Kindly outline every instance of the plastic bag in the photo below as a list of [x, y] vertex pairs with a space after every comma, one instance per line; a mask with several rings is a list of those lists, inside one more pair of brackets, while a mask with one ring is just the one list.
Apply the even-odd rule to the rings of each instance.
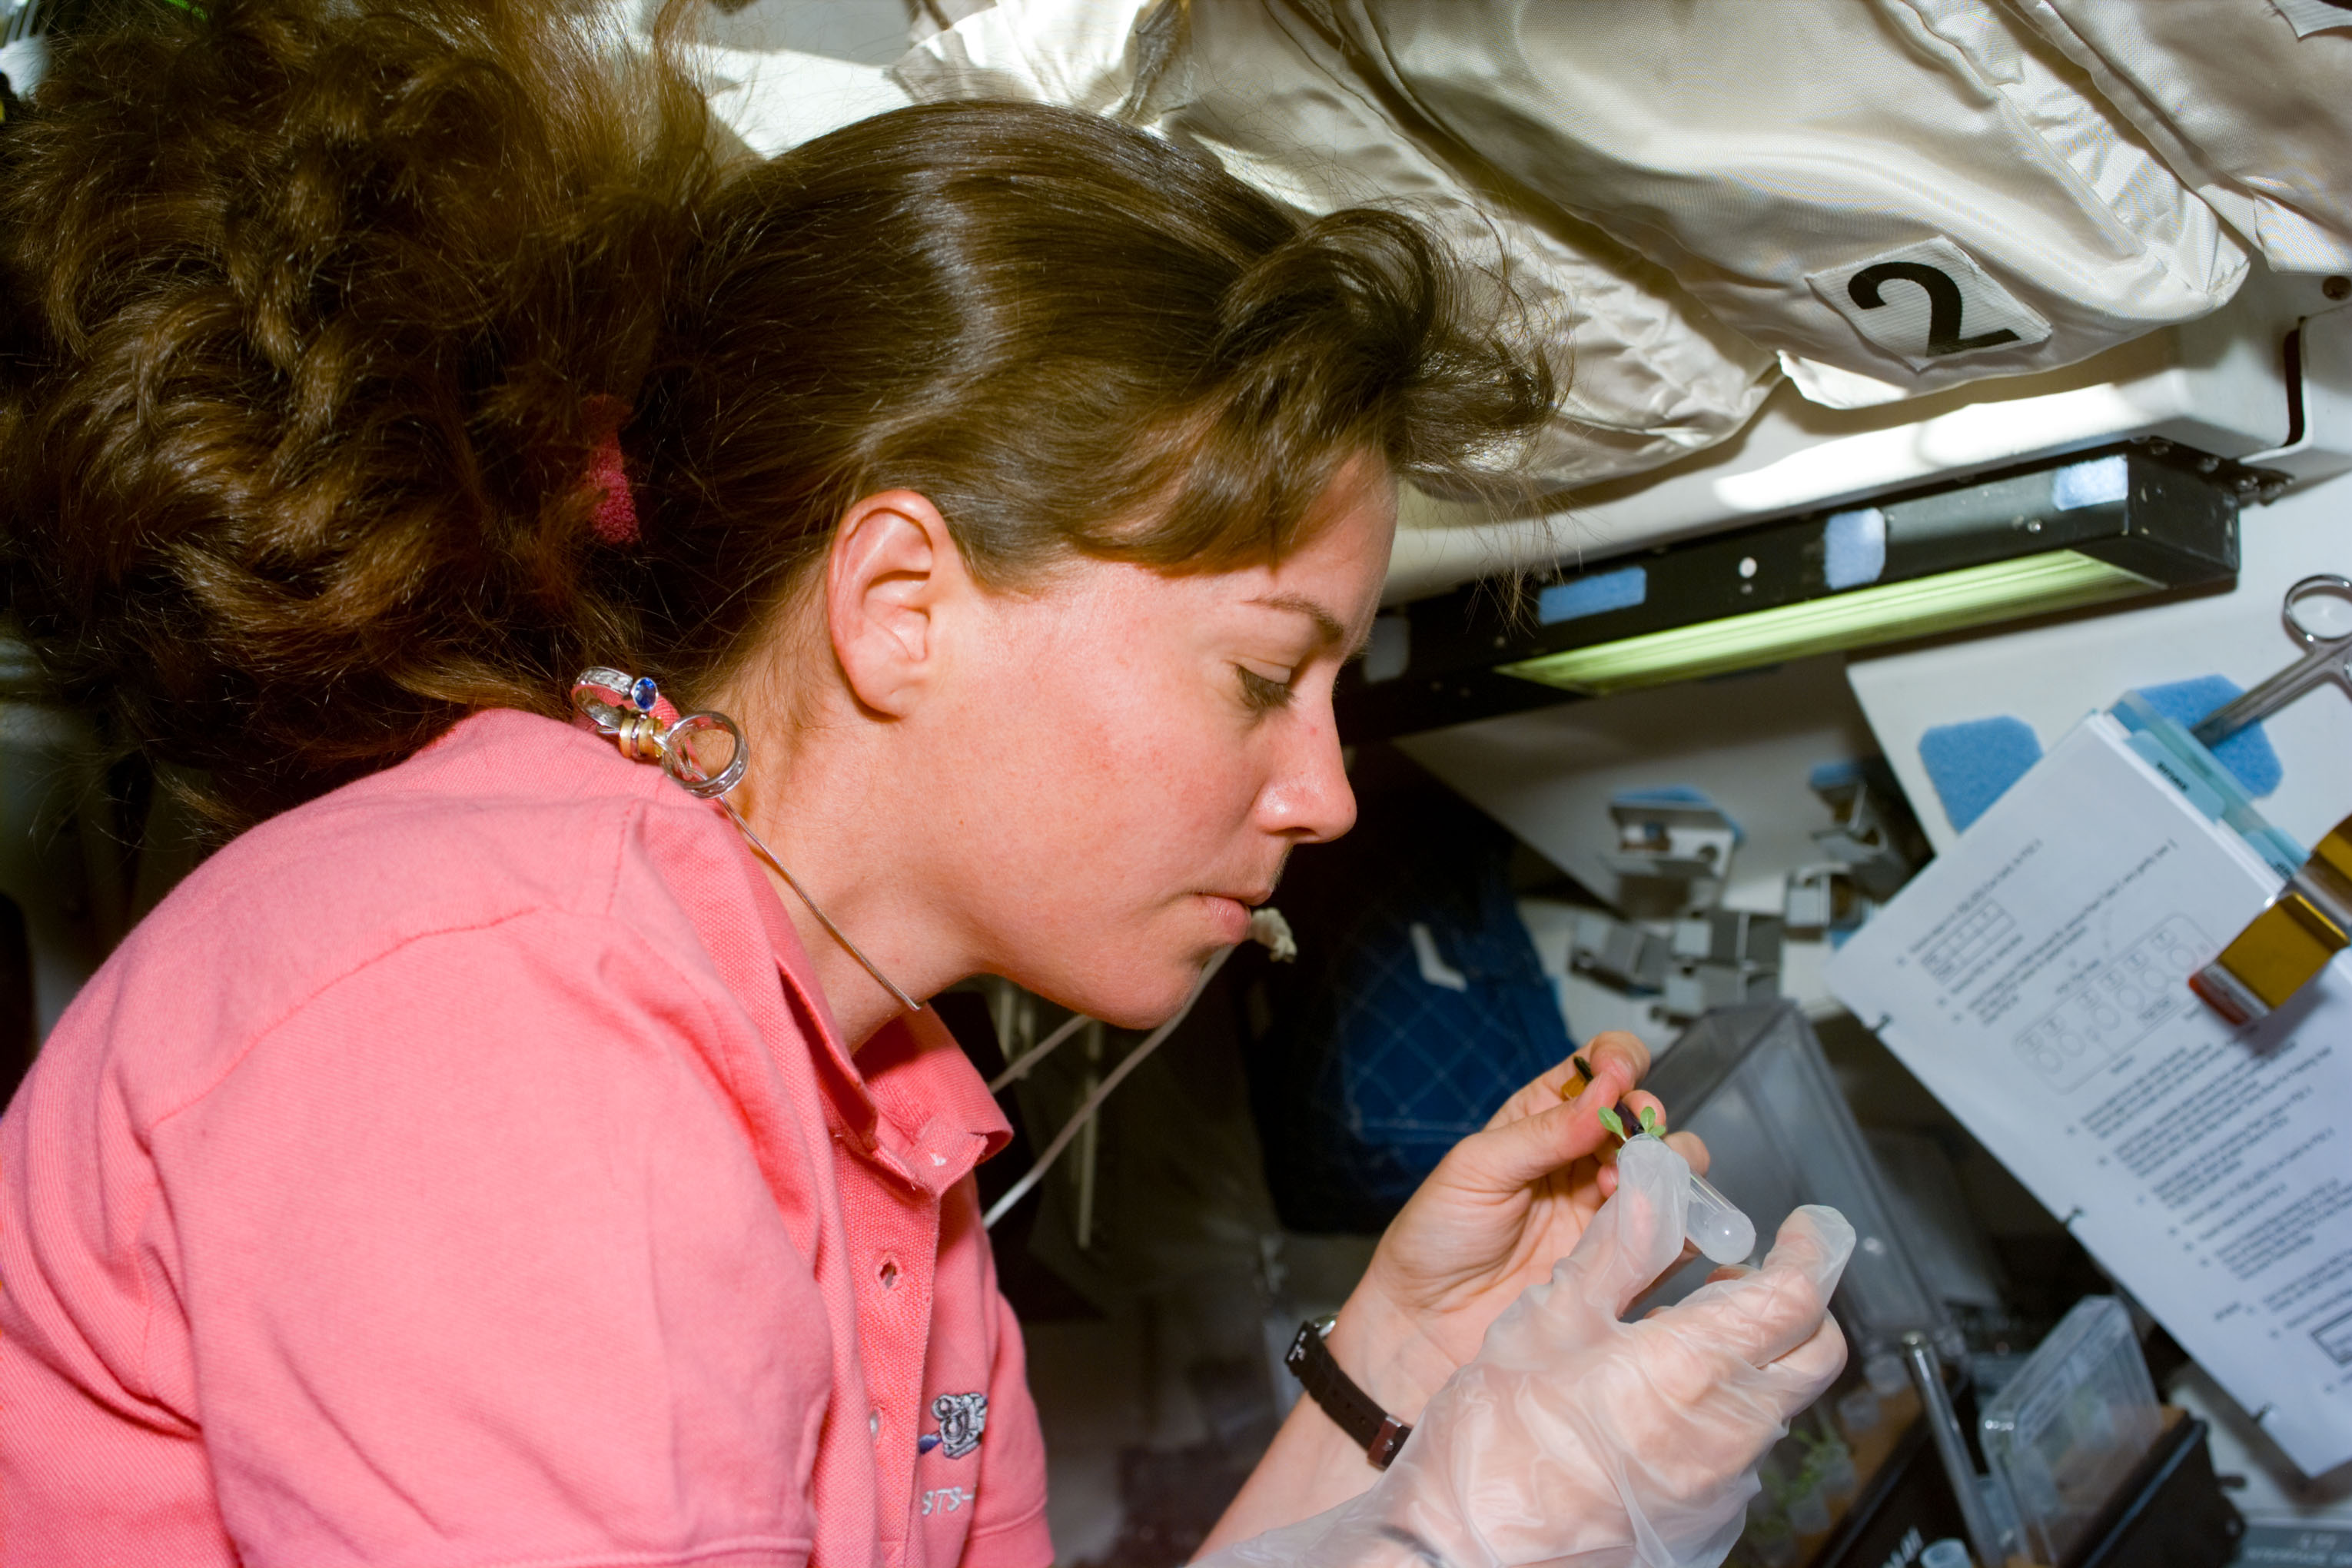
[[1845, 1342], [1825, 1308], [1854, 1242], [1853, 1229], [1834, 1210], [1811, 1205], [1792, 1212], [1761, 1269], [1708, 1285], [1674, 1306], [1630, 1322], [1620, 1314], [1680, 1257], [1689, 1169], [1678, 1154], [1646, 1136], [1620, 1151], [1621, 1187], [1548, 1283], [1532, 1288], [1494, 1322], [1478, 1354], [1438, 1392], [1395, 1462], [1364, 1495], [1323, 1514], [1204, 1557], [1195, 1568], [1358, 1568], [1419, 1563], [1449, 1567], [1715, 1568], [1738, 1536], [1761, 1457], [1843, 1368]]

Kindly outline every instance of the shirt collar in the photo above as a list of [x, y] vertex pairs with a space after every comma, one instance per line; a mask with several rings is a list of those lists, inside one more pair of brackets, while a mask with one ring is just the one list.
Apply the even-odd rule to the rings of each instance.
[[856, 1153], [902, 1182], [936, 1197], [1010, 1142], [1012, 1130], [982, 1078], [931, 1008], [885, 1024], [853, 1057], [814, 974], [813, 966], [774, 887], [746, 846], [742, 857], [786, 994], [799, 1017], [828, 1101], [829, 1113]]

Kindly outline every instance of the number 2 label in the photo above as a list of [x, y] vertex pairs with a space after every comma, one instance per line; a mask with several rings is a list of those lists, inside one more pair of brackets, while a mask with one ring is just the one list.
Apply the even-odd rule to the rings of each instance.
[[2019, 333], [2005, 327], [1967, 337], [1960, 335], [1966, 303], [1962, 291], [1950, 276], [1924, 263], [1909, 261], [1879, 262], [1855, 274], [1847, 286], [1850, 298], [1865, 310], [1884, 307], [1883, 283], [1899, 279], [1924, 289], [1929, 303], [1929, 320], [1925, 353], [1929, 358], [2019, 342]]
[[1953, 357], [2000, 348], [2031, 347], [2050, 338], [2050, 323], [1995, 279], [1953, 241], [1940, 237], [1856, 263], [1808, 275], [1807, 283], [1866, 340], [1921, 372]]

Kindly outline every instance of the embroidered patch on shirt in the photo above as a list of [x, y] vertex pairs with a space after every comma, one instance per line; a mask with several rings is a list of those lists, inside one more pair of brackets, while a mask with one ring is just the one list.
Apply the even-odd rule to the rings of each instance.
[[984, 1392], [939, 1395], [931, 1404], [931, 1413], [940, 1423], [939, 1432], [921, 1435], [918, 1442], [919, 1453], [929, 1453], [934, 1447], [941, 1448], [945, 1458], [959, 1458], [973, 1451], [980, 1442], [986, 1424], [987, 1397]]

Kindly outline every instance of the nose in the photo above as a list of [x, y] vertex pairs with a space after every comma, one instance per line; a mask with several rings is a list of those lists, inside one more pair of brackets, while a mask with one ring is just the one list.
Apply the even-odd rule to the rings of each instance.
[[1327, 704], [1310, 718], [1305, 713], [1284, 746], [1273, 776], [1260, 795], [1258, 815], [1262, 827], [1298, 843], [1321, 843], [1341, 837], [1355, 824], [1357, 807], [1337, 733], [1335, 719]]

